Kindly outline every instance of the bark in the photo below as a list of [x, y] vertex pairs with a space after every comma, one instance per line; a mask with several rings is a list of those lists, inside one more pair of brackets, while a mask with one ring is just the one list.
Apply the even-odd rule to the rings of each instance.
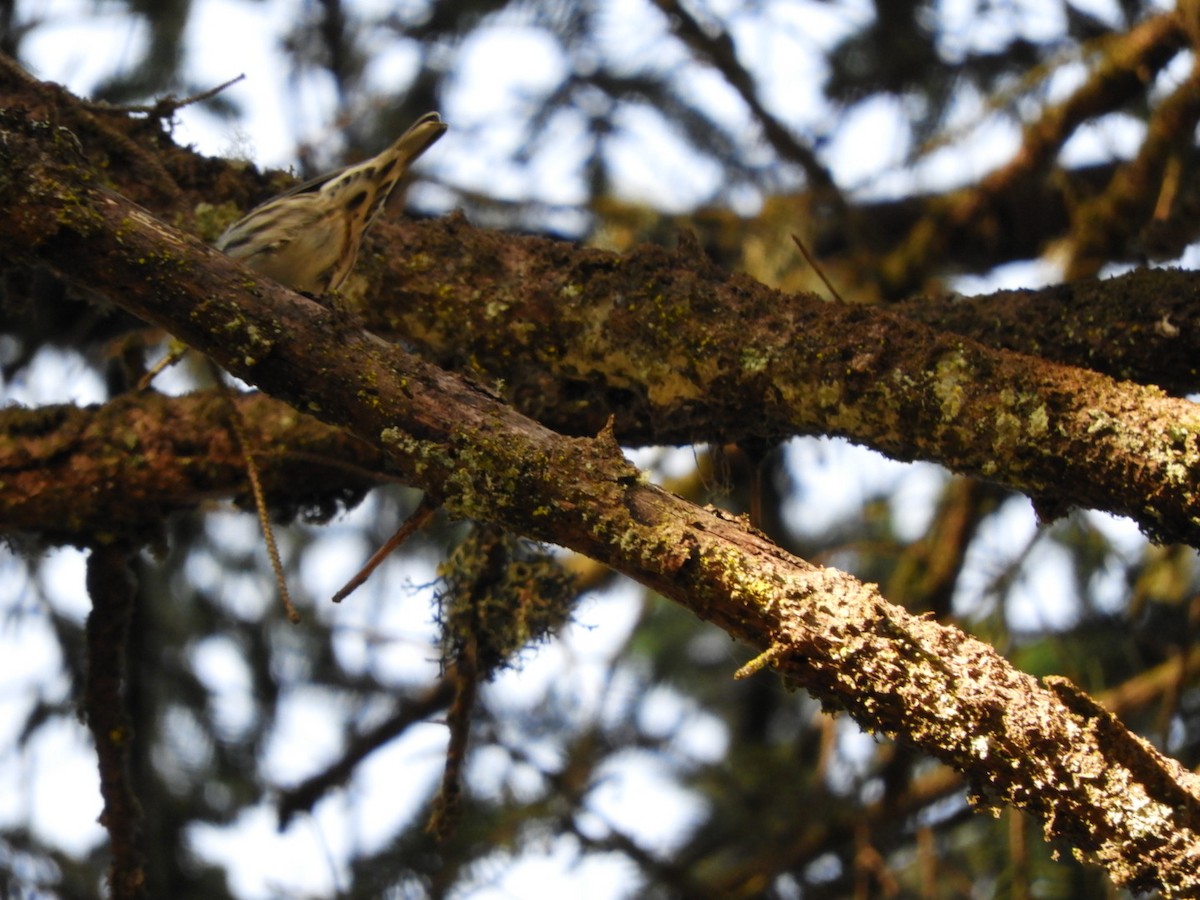
[[[103, 187], [69, 135], [12, 107], [1, 113], [0, 248], [3, 261], [40, 262], [210, 355], [228, 370], [295, 408], [352, 433], [387, 457], [391, 472], [441, 499], [452, 512], [576, 550], [632, 577], [763, 652], [746, 671], [767, 665], [872, 730], [911, 744], [961, 771], [983, 803], [1011, 803], [1040, 818], [1047, 834], [1106, 867], [1116, 883], [1188, 897], [1200, 890], [1200, 782], [1060, 678], [1039, 682], [1013, 668], [988, 645], [887, 603], [874, 586], [790, 556], [739, 520], [689, 503], [650, 484], [622, 456], [612, 421], [594, 437], [567, 436], [523, 415], [490, 389], [435, 365], [363, 328], [360, 320], [269, 283]], [[618, 384], [639, 369], [653, 376], [643, 409], [676, 411], [675, 423], [706, 416], [733, 423], [732, 398], [753, 397], [750, 433], [773, 435], [822, 428], [870, 439], [906, 458], [922, 453], [1026, 487], [1065, 488], [1055, 495], [1136, 513], [1151, 530], [1194, 535], [1188, 486], [1197, 483], [1196, 423], [1190, 406], [1148, 389], [940, 335], [897, 316], [782, 299], [738, 278], [723, 280], [687, 253], [646, 250], [629, 259], [562, 248], [574, 254], [569, 284], [602, 303], [600, 320], [621, 326], [612, 344], [649, 360], [595, 357], [573, 364], [588, 374], [598, 365]], [[443, 281], [443, 290], [481, 317], [519, 295], [478, 258], [473, 279], [462, 265]], [[704, 324], [732, 310], [740, 327], [762, 319], [738, 354], [710, 346]], [[452, 220], [415, 229], [451, 243], [467, 226]], [[439, 256], [405, 263], [411, 271], [452, 268], [456, 260]], [[553, 322], [532, 321], [527, 346], [539, 353], [536, 330]], [[671, 346], [691, 348], [691, 355], [662, 357]], [[828, 329], [842, 329], [843, 342], [830, 343]], [[490, 235], [499, 256], [509, 239]]]
[[[100, 407], [51, 406], [35, 409], [11, 408], [0, 410], [0, 534], [36, 535], [38, 541], [88, 545], [98, 536], [155, 542], [160, 539], [162, 522], [170, 513], [193, 508], [207, 499], [230, 498], [251, 506], [245, 461], [229, 425], [228, 398], [221, 393], [201, 393], [186, 397], [172, 397], [148, 392], [123, 395]], [[279, 516], [299, 514], [320, 521], [358, 500], [369, 487], [388, 479], [382, 454], [357, 439], [260, 394], [238, 396], [235, 401], [264, 480], [264, 488], [272, 510]]]
[[[901, 460], [925, 459], [1029, 493], [1049, 515], [1076, 505], [1129, 515], [1152, 537], [1197, 544], [1200, 526], [1193, 518], [1200, 451], [1195, 405], [1147, 387], [1027, 355], [1001, 352], [887, 310], [824, 303], [813, 295], [786, 295], [711, 267], [692, 245], [672, 251], [645, 245], [623, 256], [530, 238], [506, 238], [451, 220], [391, 230], [390, 298], [364, 315], [376, 330], [413, 340], [443, 366], [464, 364], [500, 380], [523, 411], [565, 433], [595, 433], [611, 415], [622, 444], [777, 440], [799, 434], [836, 434]], [[1193, 274], [1135, 273], [1110, 284], [1109, 308], [1115, 311], [1122, 300], [1158, 292], [1161, 309], [1179, 308], [1121, 339], [1167, 355], [1192, 320], [1197, 281]], [[1066, 303], [1106, 289], [1094, 284], [1043, 292]]]

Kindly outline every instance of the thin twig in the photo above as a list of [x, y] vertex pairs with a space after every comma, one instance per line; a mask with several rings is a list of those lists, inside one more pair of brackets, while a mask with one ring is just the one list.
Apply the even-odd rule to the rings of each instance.
[[139, 379], [134, 391], [140, 392], [147, 389], [155, 378], [163, 371], [177, 362], [188, 352], [187, 346], [179, 346], [169, 352]]
[[170, 94], [159, 99], [150, 105], [115, 105], [100, 101], [81, 101], [79, 105], [93, 112], [128, 114], [144, 114], [160, 119], [169, 119], [180, 109], [209, 99], [242, 80], [247, 76], [243, 73], [217, 86], [196, 94], [180, 99]]
[[379, 565], [414, 533], [425, 525], [440, 506], [425, 495], [417, 507], [388, 541], [383, 544], [354, 576], [339, 590], [334, 594], [332, 600], [336, 603], [340, 602], [365, 582]]
[[452, 702], [458, 691], [459, 677], [455, 668], [449, 667], [445, 676], [417, 696], [400, 700], [389, 717], [365, 733], [349, 735], [343, 756], [321, 771], [295, 786], [281, 790], [278, 806], [278, 822], [281, 831], [286, 828], [297, 814], [311, 811], [316, 804], [332, 790], [348, 781], [358, 765], [371, 754], [403, 734], [414, 725], [427, 720]]
[[223, 373], [215, 363], [209, 360], [218, 389], [227, 400], [230, 413], [229, 421], [231, 430], [244, 459], [264, 540], [276, 579], [282, 603], [289, 621], [297, 625], [302, 619], [291, 601], [280, 556], [268, 513], [258, 467], [250, 448], [246, 433], [244, 420], [223, 377]]
[[431, 814], [425, 829], [439, 843], [444, 843], [453, 835], [461, 811], [463, 771], [471, 728], [471, 716], [475, 706], [479, 683], [478, 658], [478, 642], [472, 634], [457, 656], [455, 669], [454, 696], [447, 714], [447, 723], [450, 732], [441, 784], [433, 801]]
[[810, 253], [805, 245], [796, 234], [792, 234], [791, 237], [805, 260], [814, 270], [834, 299], [840, 303], [846, 303], [828, 278], [820, 265]]

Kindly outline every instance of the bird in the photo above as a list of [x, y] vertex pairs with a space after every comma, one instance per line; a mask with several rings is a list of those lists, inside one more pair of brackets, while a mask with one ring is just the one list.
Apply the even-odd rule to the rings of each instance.
[[329, 172], [275, 196], [251, 210], [223, 233], [214, 246], [257, 272], [288, 287], [316, 297], [335, 292], [353, 269], [364, 233], [378, 217], [393, 190], [410, 165], [446, 132], [448, 126], [435, 111], [421, 116], [397, 140], [379, 154], [360, 163]]

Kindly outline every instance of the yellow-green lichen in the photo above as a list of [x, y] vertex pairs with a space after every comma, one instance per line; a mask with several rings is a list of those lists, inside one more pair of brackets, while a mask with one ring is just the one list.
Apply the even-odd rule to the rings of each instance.
[[1030, 413], [1029, 418], [1029, 435], [1034, 438], [1045, 436], [1049, 431], [1049, 419], [1047, 411], [1044, 404], [1041, 404]]
[[1022, 420], [1016, 415], [1005, 410], [997, 412], [993, 420], [993, 435], [992, 448], [996, 453], [1004, 452], [1019, 444], [1022, 438]]
[[1101, 410], [1091, 410], [1089, 413], [1092, 421], [1087, 430], [1088, 435], [1093, 436], [1115, 433], [1118, 429], [1117, 427], [1119, 423], [1109, 414]]
[[959, 350], [942, 355], [936, 364], [933, 389], [939, 403], [944, 421], [951, 421], [958, 417], [966, 398], [966, 387], [970, 379], [970, 368]]
[[762, 348], [747, 346], [741, 351], [741, 366], [744, 372], [752, 374], [764, 371], [770, 363], [772, 356], [769, 352]]
[[507, 312], [511, 305], [508, 301], [500, 299], [490, 299], [483, 307], [485, 319], [494, 319], [503, 317]]
[[841, 405], [844, 385], [840, 382], [823, 381], [818, 385], [815, 396], [818, 407], [822, 409], [834, 408]]

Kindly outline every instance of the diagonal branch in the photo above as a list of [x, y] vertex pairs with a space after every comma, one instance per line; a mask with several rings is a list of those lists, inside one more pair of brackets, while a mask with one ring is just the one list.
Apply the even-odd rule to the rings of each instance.
[[1067, 278], [1075, 279], [1098, 272], [1117, 249], [1130, 243], [1132, 238], [1143, 228], [1160, 205], [1171, 206], [1164, 178], [1171, 160], [1178, 160], [1193, 144], [1197, 122], [1200, 118], [1200, 67], [1193, 65], [1192, 72], [1158, 106], [1150, 116], [1146, 133], [1135, 159], [1120, 169], [1102, 195], [1082, 204], [1074, 211], [1069, 263], [1066, 267]]
[[742, 99], [761, 125], [766, 139], [781, 158], [797, 163], [803, 168], [813, 189], [828, 199], [843, 203], [832, 174], [811, 148], [797, 139], [785, 123], [767, 109], [760, 98], [758, 88], [754, 78], [738, 59], [733, 39], [725, 32], [710, 33], [680, 0], [654, 0], [655, 5], [668, 17], [673, 31], [693, 52], [716, 68]]
[[995, 215], [1008, 193], [1030, 183], [1037, 183], [1052, 165], [1063, 144], [1085, 122], [1103, 115], [1145, 96], [1147, 83], [1187, 46], [1186, 12], [1174, 10], [1148, 18], [1126, 33], [1110, 35], [1101, 44], [1088, 79], [1062, 102], [1049, 107], [1024, 128], [1021, 146], [1008, 163], [988, 175], [977, 186], [950, 197], [925, 226], [913, 229], [902, 245], [892, 251], [879, 267], [890, 275], [892, 294], [901, 296], [919, 287], [925, 276], [945, 251], [948, 240], [960, 228]]
[[[926, 459], [1025, 491], [1051, 513], [1076, 504], [1130, 516], [1151, 536], [1199, 545], [1200, 421], [1194, 403], [1165, 397], [1159, 391], [1030, 357], [995, 351], [882, 310], [827, 304], [810, 295], [783, 295], [708, 264], [698, 248], [641, 247], [626, 256], [480, 231], [454, 219], [425, 225], [407, 225], [392, 243], [395, 296], [409, 311], [382, 310], [399, 334], [421, 346], [438, 363], [471, 365], [507, 385], [521, 408], [562, 432], [595, 433], [611, 415], [623, 443], [781, 439], [796, 434], [840, 434], [901, 460]], [[68, 200], [58, 221], [49, 202], [55, 186], [78, 179], [77, 151], [69, 133], [41, 128], [42, 142], [21, 152], [13, 130], [7, 220], [0, 223], [0, 253], [56, 254], [59, 266], [84, 286], [94, 285], [98, 245], [90, 232], [80, 248], [63, 236], [103, 228], [104, 216], [122, 207], [114, 197], [93, 210]], [[1173, 344], [1178, 324], [1134, 337], [1151, 348]], [[181, 277], [161, 255], [137, 261], [143, 271], [156, 266], [155, 278]], [[66, 169], [21, 168], [22, 158], [48, 161], [62, 155]], [[1192, 294], [1190, 275], [1173, 276]], [[1154, 283], [1166, 274], [1131, 275]], [[383, 319], [367, 320], [382, 333]]]
[[[10, 112], [1, 117], [8, 176], [0, 185], [0, 243], [6, 255], [36, 258], [207, 353], [235, 374], [294, 406], [347, 429], [385, 453], [397, 472], [444, 501], [449, 510], [582, 552], [658, 591], [763, 652], [759, 659], [822, 700], [848, 710], [863, 726], [915, 745], [963, 772], [979, 797], [1022, 807], [1042, 820], [1047, 835], [1067, 841], [1084, 856], [1104, 865], [1117, 883], [1136, 888], [1160, 886], [1171, 896], [1200, 890], [1200, 783], [1060, 679], [1047, 687], [1013, 668], [988, 645], [886, 603], [874, 586], [790, 556], [738, 520], [691, 504], [645, 482], [623, 456], [609, 427], [594, 438], [568, 438], [518, 413], [490, 392], [378, 338], [344, 315], [251, 275], [230, 260], [80, 177], [86, 169], [54, 130]], [[942, 400], [932, 415], [953, 421], [971, 395], [970, 377], [1002, 377], [1018, 365], [973, 346], [939, 338], [931, 344], [929, 398]], [[870, 366], [888, 360], [879, 321], [859, 312], [846, 322], [867, 328], [870, 355], [837, 362], [868, 393]], [[1108, 407], [1093, 432], [1107, 453], [1114, 430], [1130, 441], [1121, 407]], [[1104, 401], [1129, 400], [1115, 384], [1076, 375]], [[1152, 433], [1143, 438], [1187, 468], [1177, 440]], [[907, 370], [883, 368], [883, 377], [898, 389]], [[1044, 425], [1068, 432], [1080, 423], [1051, 417]], [[1170, 402], [1149, 392], [1136, 396], [1149, 407]], [[1016, 421], [1002, 435], [1016, 436], [1024, 426]], [[917, 368], [908, 377], [929, 381]], [[485, 273], [477, 289], [488, 294]], [[1148, 469], [1162, 463], [1147, 455]]]

